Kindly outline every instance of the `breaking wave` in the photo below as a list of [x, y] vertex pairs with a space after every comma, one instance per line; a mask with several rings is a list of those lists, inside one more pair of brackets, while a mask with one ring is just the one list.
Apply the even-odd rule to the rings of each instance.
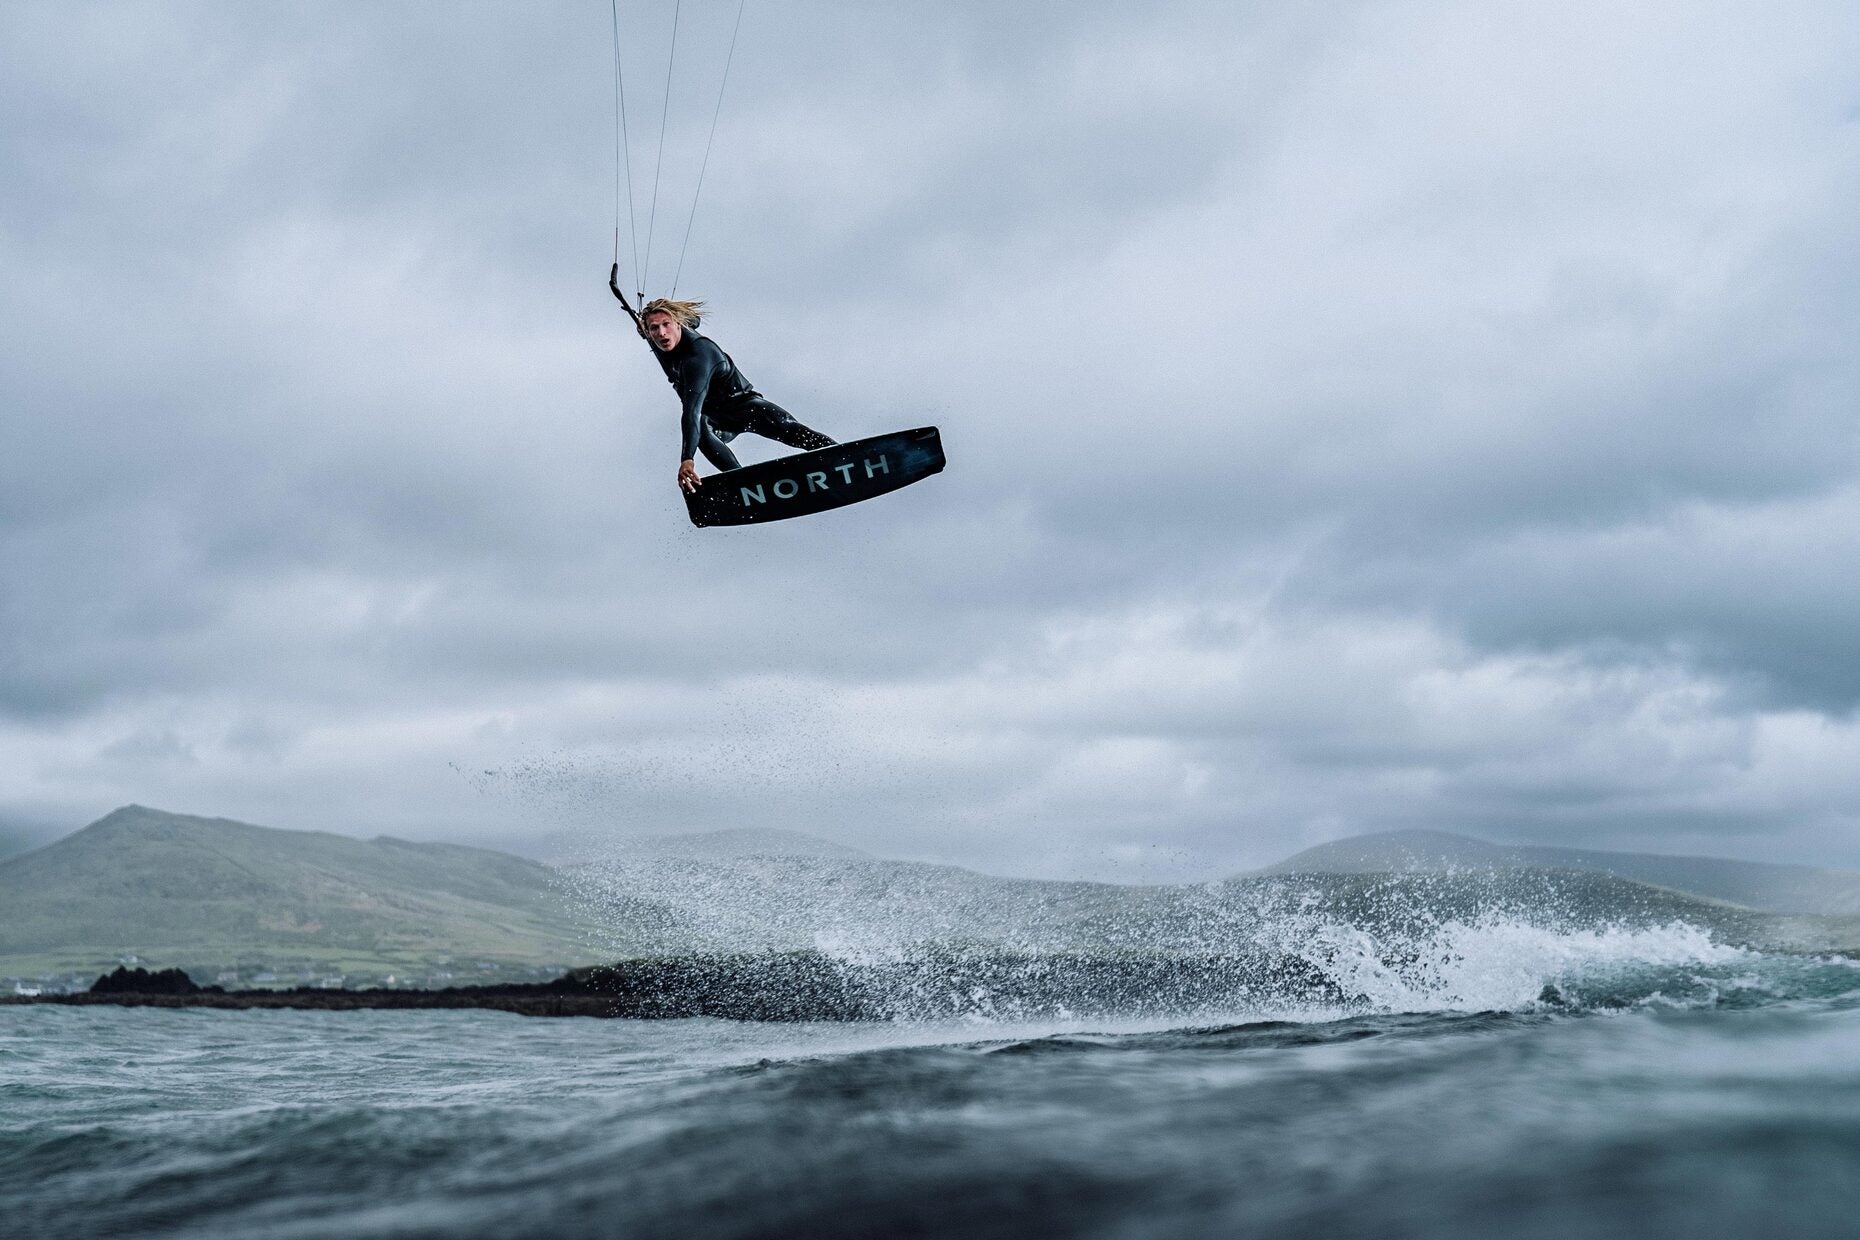
[[[573, 872], [575, 897], [635, 938], [628, 964], [581, 975], [642, 1015], [700, 1013], [748, 1019], [1014, 1022], [1093, 1017], [1206, 1022], [1267, 1018], [1318, 1020], [1362, 1015], [1454, 1011], [1593, 1011], [1648, 1005], [1737, 1006], [1848, 993], [1860, 986], [1860, 969], [1851, 957], [1805, 941], [1780, 919], [1605, 875], [1529, 869], [1422, 875], [1300, 875], [1177, 887], [1137, 887], [999, 879], [945, 867], [790, 857], [711, 860], [661, 858], [579, 866]], [[637, 950], [639, 926], [652, 925], [650, 950]]]

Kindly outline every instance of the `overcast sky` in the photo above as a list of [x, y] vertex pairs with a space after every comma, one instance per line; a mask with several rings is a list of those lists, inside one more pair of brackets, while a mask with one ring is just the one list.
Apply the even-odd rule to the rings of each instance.
[[[1511, 841], [1860, 865], [1860, 10], [1848, 0], [924, 4], [748, 2], [678, 292], [712, 302], [705, 326], [763, 392], [838, 439], [936, 423], [948, 472], [879, 501], [763, 529], [693, 531], [676, 496], [677, 401], [605, 289], [616, 212], [611, 17], [606, 3], [14, 3], [0, 11], [0, 824], [50, 837], [130, 802], [275, 826], [544, 847], [546, 840], [760, 825], [798, 829], [879, 852], [1012, 873], [1136, 880], [1215, 877], [1359, 831], [1427, 826]], [[649, 295], [669, 291], [736, 9], [734, 0], [684, 3], [656, 215], [650, 209], [672, 5], [621, 4], [637, 231]]]

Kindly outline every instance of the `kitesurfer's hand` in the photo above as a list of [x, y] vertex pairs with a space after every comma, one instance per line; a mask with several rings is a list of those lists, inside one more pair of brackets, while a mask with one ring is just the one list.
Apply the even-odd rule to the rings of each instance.
[[696, 493], [702, 483], [696, 470], [694, 461], [689, 458], [681, 462], [678, 471], [678, 484], [687, 493]]

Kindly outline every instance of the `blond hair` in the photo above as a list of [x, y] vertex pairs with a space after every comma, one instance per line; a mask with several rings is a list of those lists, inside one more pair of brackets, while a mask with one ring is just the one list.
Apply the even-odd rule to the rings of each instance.
[[641, 310], [640, 317], [642, 321], [654, 313], [662, 313], [670, 316], [684, 328], [691, 329], [698, 326], [705, 303], [699, 300], [678, 300], [660, 297], [647, 302]]

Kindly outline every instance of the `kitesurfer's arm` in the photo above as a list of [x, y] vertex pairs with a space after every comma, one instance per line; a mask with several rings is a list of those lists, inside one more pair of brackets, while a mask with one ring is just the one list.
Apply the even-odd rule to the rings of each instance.
[[696, 472], [695, 463], [702, 425], [703, 409], [709, 386], [722, 352], [703, 340], [696, 340], [678, 389], [683, 399], [681, 457], [678, 475], [679, 485], [688, 492], [694, 492], [701, 483]]
[[699, 441], [704, 402], [710, 380], [709, 367], [704, 367], [683, 390], [681, 460], [690, 461], [695, 459]]

